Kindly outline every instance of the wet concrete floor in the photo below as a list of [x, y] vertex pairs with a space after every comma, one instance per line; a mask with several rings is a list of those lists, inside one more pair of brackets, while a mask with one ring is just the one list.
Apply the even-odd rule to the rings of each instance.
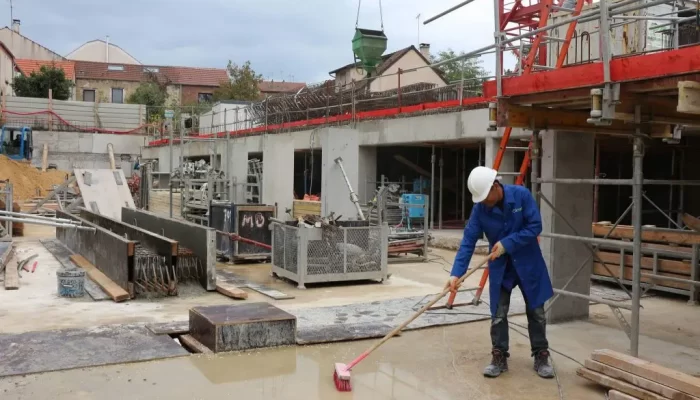
[[[348, 362], [369, 346], [372, 341], [360, 341], [341, 344], [291, 347], [221, 355], [195, 355], [169, 360], [31, 375], [23, 377], [0, 379], [0, 399], [12, 399], [188, 399], [238, 398], [243, 399], [288, 399], [323, 400], [346, 399], [461, 399], [560, 399], [556, 381], [539, 379], [532, 369], [527, 338], [512, 337], [512, 355], [509, 372], [496, 380], [485, 379], [480, 373], [488, 360], [488, 324], [476, 323], [467, 325], [416, 331], [390, 341], [352, 371], [352, 393], [341, 393], [336, 390], [332, 378], [334, 362]], [[587, 386], [572, 373], [576, 363], [563, 358], [557, 358], [561, 384], [569, 399], [602, 398], [601, 392], [593, 386]]]

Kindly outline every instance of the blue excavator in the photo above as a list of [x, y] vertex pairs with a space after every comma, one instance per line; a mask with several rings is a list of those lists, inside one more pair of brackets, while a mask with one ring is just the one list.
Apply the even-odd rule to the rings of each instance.
[[26, 126], [22, 127], [11, 127], [3, 125], [0, 134], [0, 155], [4, 155], [11, 159], [21, 161], [31, 161], [33, 151], [32, 130], [31, 128]]

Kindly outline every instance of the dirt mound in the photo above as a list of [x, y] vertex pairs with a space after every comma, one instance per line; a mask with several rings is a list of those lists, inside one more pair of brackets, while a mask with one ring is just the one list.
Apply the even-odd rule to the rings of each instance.
[[69, 173], [63, 171], [53, 170], [42, 172], [38, 169], [30, 164], [25, 162], [14, 161], [3, 155], [0, 155], [0, 180], [5, 180], [9, 179], [13, 186], [13, 201], [20, 202], [30, 199], [36, 196], [45, 196], [54, 184], [60, 184], [64, 182]]

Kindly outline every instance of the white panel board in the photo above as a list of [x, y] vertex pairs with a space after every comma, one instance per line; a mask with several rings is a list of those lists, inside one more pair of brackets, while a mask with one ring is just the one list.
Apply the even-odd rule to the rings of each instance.
[[135, 205], [127, 184], [126, 178], [122, 170], [100, 169], [75, 169], [74, 171], [84, 204], [85, 208], [94, 212], [114, 219], [121, 220], [121, 211], [122, 207], [134, 209]]

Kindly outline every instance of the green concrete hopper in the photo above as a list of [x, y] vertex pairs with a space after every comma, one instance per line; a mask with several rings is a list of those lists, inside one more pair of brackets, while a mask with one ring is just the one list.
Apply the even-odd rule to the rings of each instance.
[[356, 28], [356, 32], [352, 40], [352, 46], [355, 57], [360, 63], [363, 69], [369, 74], [375, 71], [376, 67], [382, 61], [382, 54], [386, 51], [387, 45], [387, 38], [383, 31]]

